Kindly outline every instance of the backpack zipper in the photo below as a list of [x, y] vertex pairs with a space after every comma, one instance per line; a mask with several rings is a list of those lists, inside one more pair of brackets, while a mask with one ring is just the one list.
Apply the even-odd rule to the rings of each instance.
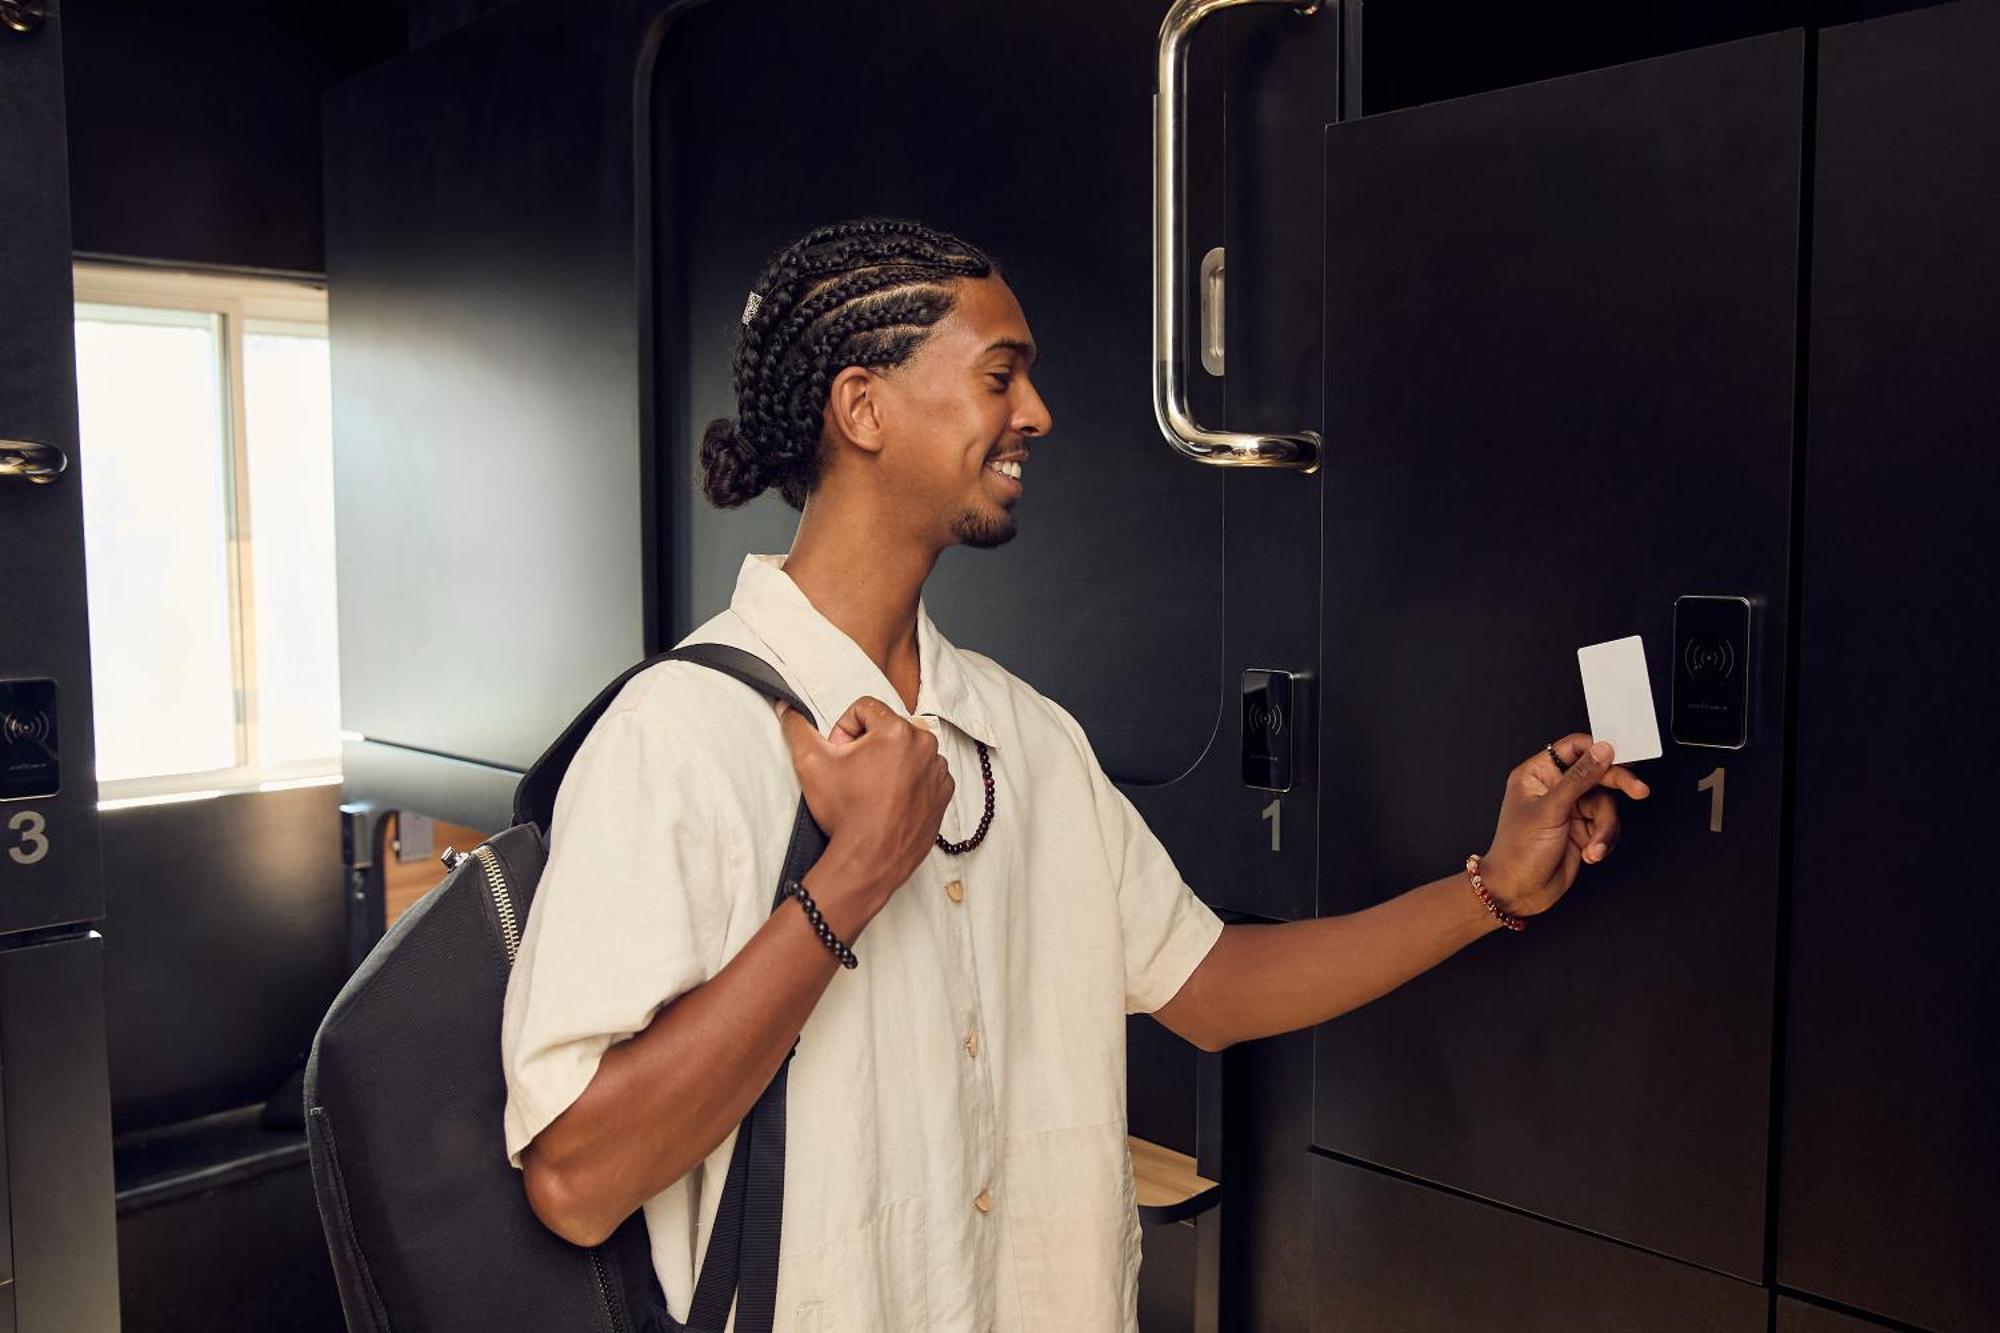
[[[518, 921], [498, 854], [488, 844], [482, 843], [473, 849], [473, 854], [480, 862], [497, 915], [510, 968], [516, 960], [520, 939]], [[614, 1300], [607, 1266], [599, 1247], [591, 1247], [589, 1255], [600, 1299], [611, 1333], [624, 1333], [624, 1325]]]
[[611, 1296], [611, 1287], [608, 1271], [599, 1248], [591, 1248], [590, 1258], [604, 1308], [612, 1333], [623, 1333], [624, 1327]]
[[490, 894], [496, 909], [508, 962], [511, 968], [518, 953], [520, 933], [511, 895], [507, 891], [503, 871], [497, 854], [488, 844], [482, 843], [472, 850], [484, 870]]

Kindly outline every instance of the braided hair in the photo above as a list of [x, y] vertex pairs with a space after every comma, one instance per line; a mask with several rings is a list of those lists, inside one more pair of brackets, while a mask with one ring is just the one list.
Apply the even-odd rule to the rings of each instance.
[[739, 416], [710, 421], [700, 444], [704, 491], [718, 508], [736, 508], [775, 484], [789, 506], [801, 511], [820, 478], [822, 425], [832, 380], [848, 366], [895, 367], [908, 360], [955, 305], [954, 280], [986, 277], [999, 271], [994, 259], [957, 237], [914, 221], [870, 216], [817, 228], [773, 254], [756, 277], [753, 309], [733, 341], [732, 376]]

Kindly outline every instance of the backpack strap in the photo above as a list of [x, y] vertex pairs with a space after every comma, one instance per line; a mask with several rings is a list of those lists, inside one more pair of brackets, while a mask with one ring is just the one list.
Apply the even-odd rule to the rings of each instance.
[[[787, 1079], [790, 1051], [739, 1127], [715, 1220], [685, 1325], [691, 1333], [722, 1333], [733, 1300], [737, 1307], [736, 1333], [770, 1333], [773, 1327], [782, 1217]], [[637, 663], [600, 692], [524, 775], [515, 791], [515, 823], [533, 822], [546, 836], [552, 823], [554, 799], [567, 768], [589, 732], [630, 678], [651, 666], [667, 660], [695, 661], [739, 680], [770, 700], [783, 699], [817, 727], [815, 716], [767, 662], [752, 653], [721, 643], [689, 644]], [[803, 877], [824, 852], [828, 841], [801, 797], [772, 909], [782, 904], [784, 882]]]

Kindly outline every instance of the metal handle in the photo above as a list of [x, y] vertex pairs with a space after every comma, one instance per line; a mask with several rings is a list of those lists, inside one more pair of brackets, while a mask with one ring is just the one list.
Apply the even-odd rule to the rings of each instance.
[[63, 451], [55, 446], [26, 441], [0, 439], [0, 481], [18, 477], [34, 484], [49, 484], [67, 468], [68, 460]]
[[1320, 0], [1174, 0], [1160, 28], [1154, 116], [1154, 404], [1159, 427], [1173, 448], [1201, 463], [1222, 466], [1284, 467], [1311, 473], [1319, 467], [1320, 439], [1315, 431], [1273, 435], [1209, 430], [1195, 421], [1187, 400], [1185, 331], [1181, 305], [1184, 278], [1180, 270], [1184, 243], [1181, 198], [1185, 182], [1185, 69], [1187, 41], [1203, 19], [1220, 10], [1248, 4], [1285, 4], [1303, 15], [1317, 12]]
[[43, 0], [0, 0], [0, 24], [19, 33], [32, 33], [40, 26], [46, 16]]

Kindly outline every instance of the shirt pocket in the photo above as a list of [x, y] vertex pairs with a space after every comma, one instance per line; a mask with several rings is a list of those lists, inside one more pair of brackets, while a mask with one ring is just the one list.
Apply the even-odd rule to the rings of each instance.
[[777, 1333], [924, 1333], [928, 1326], [926, 1204], [922, 1197], [909, 1197], [889, 1203], [867, 1223], [830, 1242], [781, 1259], [776, 1324]]
[[1007, 1212], [1014, 1251], [1023, 1326], [1028, 1329], [1061, 1329], [1069, 1333], [1119, 1333], [1133, 1327], [1140, 1253], [1140, 1235], [1125, 1123], [1120, 1121], [1020, 1136], [1007, 1143], [1003, 1207]]

